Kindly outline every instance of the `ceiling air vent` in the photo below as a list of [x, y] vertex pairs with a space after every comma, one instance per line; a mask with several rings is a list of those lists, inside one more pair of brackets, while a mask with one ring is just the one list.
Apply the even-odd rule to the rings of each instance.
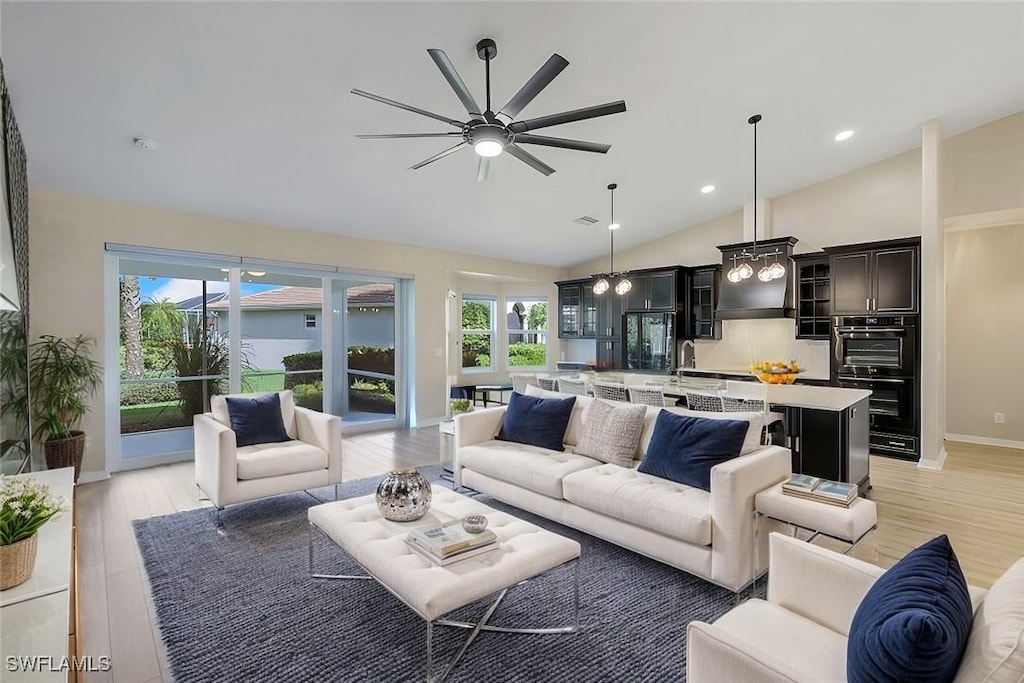
[[588, 227], [595, 224], [599, 221], [592, 217], [584, 215], [574, 220], [575, 223]]

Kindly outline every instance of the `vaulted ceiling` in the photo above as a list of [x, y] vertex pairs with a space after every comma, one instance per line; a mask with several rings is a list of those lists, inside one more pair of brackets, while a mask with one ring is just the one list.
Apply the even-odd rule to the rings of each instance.
[[[616, 218], [623, 226], [616, 243], [626, 248], [739, 209], [751, 196], [750, 114], [761, 113], [760, 179], [765, 197], [781, 194], [918, 146], [921, 122], [940, 117], [947, 132], [957, 132], [1024, 109], [1024, 3], [637, 3], [629, 2], [319, 3], [4, 3], [0, 6], [0, 50], [30, 160], [30, 183], [34, 187], [319, 231], [409, 243], [549, 265], [572, 265], [605, 253], [609, 182], [617, 181]], [[544, 130], [545, 134], [611, 143], [608, 155], [531, 147], [558, 172], [547, 178], [505, 154], [493, 161], [489, 181], [477, 183], [475, 154], [466, 150], [416, 171], [407, 168], [448, 145], [437, 140], [356, 140], [356, 133], [446, 131], [444, 124], [348, 94], [355, 87], [462, 120], [464, 111], [425, 50], [443, 48], [480, 100], [485, 74], [473, 46], [483, 36], [497, 40], [498, 55], [492, 66], [493, 95], [499, 106], [555, 51], [571, 64], [523, 113], [524, 118], [625, 98], [627, 113]], [[133, 136], [152, 138], [158, 147], [145, 152], [132, 145]], [[602, 221], [589, 229], [572, 222], [584, 213]], [[844, 144], [832, 140], [844, 128], [857, 133]]]

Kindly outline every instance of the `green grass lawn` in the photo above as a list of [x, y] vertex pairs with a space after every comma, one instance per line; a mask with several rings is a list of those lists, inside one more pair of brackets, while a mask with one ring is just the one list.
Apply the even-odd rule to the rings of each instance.
[[247, 392], [270, 392], [283, 390], [285, 375], [283, 371], [266, 371], [268, 372], [257, 371], [257, 373], [243, 375], [243, 389]]

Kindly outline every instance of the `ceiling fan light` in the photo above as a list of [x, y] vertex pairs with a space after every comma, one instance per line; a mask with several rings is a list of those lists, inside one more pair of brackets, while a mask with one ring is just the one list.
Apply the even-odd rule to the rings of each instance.
[[608, 280], [602, 276], [593, 286], [593, 292], [598, 295], [603, 294], [607, 292], [610, 286]]
[[627, 293], [632, 289], [632, 283], [628, 278], [624, 278], [616, 284], [615, 289], [616, 294], [621, 296]]
[[480, 157], [490, 158], [498, 156], [502, 153], [504, 146], [499, 142], [495, 140], [486, 139], [478, 141], [474, 145], [474, 150]]

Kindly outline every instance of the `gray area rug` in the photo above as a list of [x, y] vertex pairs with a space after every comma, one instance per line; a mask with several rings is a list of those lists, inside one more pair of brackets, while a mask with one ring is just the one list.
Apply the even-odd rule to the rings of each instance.
[[[307, 577], [308, 539], [307, 508], [317, 503], [310, 495], [299, 493], [231, 507], [222, 512], [225, 534], [217, 534], [213, 511], [202, 509], [133, 522], [172, 671], [178, 683], [315, 681], [320, 682], [406, 681], [425, 680], [425, 623], [374, 581], [319, 581]], [[685, 631], [688, 621], [711, 621], [733, 606], [733, 593], [700, 579], [585, 534], [482, 496], [478, 500], [582, 543], [580, 632], [569, 634], [537, 635], [480, 634], [450, 677], [452, 681], [639, 681], [655, 683], [685, 680]], [[511, 626], [556, 626], [570, 622], [572, 570], [561, 569], [511, 589], [490, 623]], [[434, 640], [435, 673], [457, 651], [468, 631], [437, 627]], [[317, 544], [317, 570], [329, 573], [363, 573], [340, 549]], [[342, 499], [374, 492], [378, 478], [344, 483]], [[476, 622], [493, 598], [460, 609], [453, 617]], [[333, 487], [311, 492], [324, 501], [333, 500]], [[427, 477], [437, 478], [437, 468], [422, 468]]]

